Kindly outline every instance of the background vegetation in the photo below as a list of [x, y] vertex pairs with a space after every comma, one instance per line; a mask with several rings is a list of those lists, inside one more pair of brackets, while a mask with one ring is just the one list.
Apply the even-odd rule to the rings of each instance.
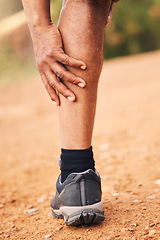
[[160, 0], [150, 0], [144, 1], [134, 0], [119, 0], [121, 1], [114, 6], [114, 12], [113, 19], [108, 28], [106, 28], [105, 39], [105, 44], [104, 58], [109, 58], [113, 57], [134, 54], [154, 50], [160, 48], [160, 33], [159, 29], [160, 25]]

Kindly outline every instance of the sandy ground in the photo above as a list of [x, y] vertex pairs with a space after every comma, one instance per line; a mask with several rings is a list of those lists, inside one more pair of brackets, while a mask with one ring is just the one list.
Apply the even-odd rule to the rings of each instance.
[[63, 220], [53, 220], [49, 204], [55, 192], [55, 182], [59, 173], [58, 161], [60, 144], [59, 140], [56, 107], [49, 99], [38, 76], [31, 81], [15, 85], [0, 92], [0, 193], [0, 239], [43, 239], [50, 237], [49, 239], [120, 239], [124, 240], [149, 239], [160, 239], [160, 66], [160, 51], [150, 53], [134, 56], [115, 59], [105, 62], [99, 86], [99, 95], [93, 141], [96, 163], [96, 167], [102, 178], [102, 183], [105, 220], [102, 224], [89, 226], [75, 227], [66, 227]]

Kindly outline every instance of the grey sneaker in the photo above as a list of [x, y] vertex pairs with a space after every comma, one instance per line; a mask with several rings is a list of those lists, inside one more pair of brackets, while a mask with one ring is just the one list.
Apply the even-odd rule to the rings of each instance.
[[64, 218], [66, 225], [77, 225], [95, 223], [99, 222], [104, 220], [103, 204], [101, 201], [101, 182], [99, 174], [95, 171], [88, 169], [87, 171], [79, 173], [71, 173], [63, 183], [61, 183], [61, 174], [58, 178], [56, 185], [56, 194], [51, 203], [52, 210], [54, 218]]

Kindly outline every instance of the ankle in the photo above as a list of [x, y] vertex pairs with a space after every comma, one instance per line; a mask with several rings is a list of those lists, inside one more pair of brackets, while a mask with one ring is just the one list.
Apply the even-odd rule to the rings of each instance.
[[95, 163], [93, 157], [92, 145], [90, 148], [86, 149], [75, 150], [65, 149], [61, 149], [61, 156], [60, 160], [61, 178], [62, 183], [67, 178], [69, 174], [83, 172], [89, 169], [95, 170]]

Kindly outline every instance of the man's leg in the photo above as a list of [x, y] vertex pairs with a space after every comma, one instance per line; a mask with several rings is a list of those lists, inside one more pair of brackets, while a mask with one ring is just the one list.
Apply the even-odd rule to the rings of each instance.
[[59, 22], [59, 27], [62, 37], [64, 46], [64, 50], [68, 55], [81, 60], [87, 64], [87, 70], [81, 70], [73, 68], [68, 69], [86, 81], [87, 85], [85, 89], [81, 89], [67, 82], [64, 83], [76, 94], [77, 98], [76, 102], [70, 102], [61, 96], [61, 105], [59, 108], [59, 116], [60, 132], [62, 148], [69, 149], [88, 149], [91, 145], [92, 133], [93, 129], [96, 105], [98, 80], [101, 72], [103, 57], [103, 48], [104, 30], [106, 21], [112, 0], [68, 0], [64, 2]]
[[103, 205], [101, 201], [101, 184], [99, 175], [95, 170], [92, 150], [91, 145], [93, 127], [95, 114], [98, 82], [101, 71], [103, 59], [103, 46], [104, 30], [106, 21], [110, 7], [112, 1], [102, 0], [69, 0], [64, 2], [59, 21], [59, 30], [62, 36], [64, 47], [64, 51], [71, 57], [80, 59], [85, 62], [87, 66], [87, 70], [68, 69], [76, 75], [83, 78], [87, 84], [86, 88], [82, 90], [66, 82], [65, 83], [77, 96], [76, 102], [71, 103], [61, 96], [61, 105], [59, 108], [59, 115], [60, 131], [62, 147], [62, 151], [60, 163], [61, 169], [61, 174], [57, 180], [56, 189], [57, 190], [55, 198], [52, 200], [51, 205], [54, 217], [64, 217], [67, 225], [78, 225], [78, 224], [98, 222], [104, 220]]

